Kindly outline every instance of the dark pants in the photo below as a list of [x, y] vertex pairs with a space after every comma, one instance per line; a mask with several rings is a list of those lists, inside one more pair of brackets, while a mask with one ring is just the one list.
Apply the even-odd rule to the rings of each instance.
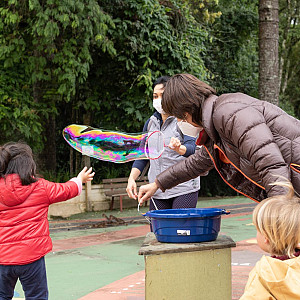
[[[151, 198], [149, 208], [151, 210], [156, 210], [156, 206], [158, 210], [165, 209], [170, 209], [191, 208], [196, 208], [198, 197], [198, 191], [195, 192], [189, 193], [175, 197], [168, 199], [157, 199], [153, 198], [154, 202], [154, 204]], [[150, 229], [152, 233], [153, 231], [152, 226], [150, 223]]]
[[[198, 191], [190, 193], [167, 199], [153, 199], [158, 210], [159, 209], [170, 209], [191, 208], [195, 208], [197, 204], [198, 196]], [[151, 199], [150, 200], [149, 210], [154, 210], [156, 209]]]
[[19, 279], [22, 285], [25, 295], [26, 300], [48, 300], [48, 289], [47, 284], [46, 269], [44, 257], [32, 263], [24, 265], [0, 265], [0, 300], [5, 300], [12, 299], [14, 293], [14, 289], [17, 281]]

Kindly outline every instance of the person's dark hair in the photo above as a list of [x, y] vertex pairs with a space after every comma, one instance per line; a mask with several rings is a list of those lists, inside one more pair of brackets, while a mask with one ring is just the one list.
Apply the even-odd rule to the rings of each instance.
[[165, 112], [169, 115], [175, 116], [180, 119], [185, 119], [185, 114], [188, 113], [192, 116], [192, 121], [197, 124], [201, 126], [202, 124], [202, 106], [205, 100], [212, 94], [216, 95], [216, 91], [212, 87], [190, 74], [178, 74], [171, 77], [166, 84], [162, 98], [162, 107]]
[[33, 157], [32, 149], [26, 143], [18, 142], [9, 142], [0, 147], [0, 175], [3, 179], [9, 174], [18, 174], [20, 178], [22, 185], [28, 185], [32, 183], [37, 181], [36, 174], [36, 164]]
[[170, 78], [169, 76], [164, 76], [157, 78], [152, 85], [153, 90], [155, 86], [159, 84], [163, 84], [163, 88], [164, 86], [165, 88], [166, 84]]

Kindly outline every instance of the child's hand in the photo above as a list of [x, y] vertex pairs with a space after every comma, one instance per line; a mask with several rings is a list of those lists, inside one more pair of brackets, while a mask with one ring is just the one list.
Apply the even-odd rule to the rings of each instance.
[[88, 170], [87, 167], [84, 167], [80, 173], [78, 174], [77, 178], [81, 180], [83, 184], [84, 183], [87, 183], [85, 182], [93, 180], [93, 175], [94, 177], [95, 172], [92, 173], [92, 168], [91, 166]]

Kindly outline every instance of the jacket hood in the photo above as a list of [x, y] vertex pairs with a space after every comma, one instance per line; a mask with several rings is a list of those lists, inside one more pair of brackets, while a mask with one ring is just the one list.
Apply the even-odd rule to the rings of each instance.
[[33, 184], [22, 186], [21, 181], [18, 175], [16, 174], [11, 174], [3, 178], [0, 179], [0, 203], [5, 204], [3, 205], [11, 207], [16, 206], [22, 204], [28, 197], [31, 193], [34, 188]]
[[[261, 260], [256, 265], [257, 272], [261, 280], [268, 289], [274, 291], [280, 291], [285, 295], [292, 295], [295, 291], [299, 292], [300, 265], [300, 257], [284, 260], [283, 261], [272, 257], [263, 256]], [[279, 297], [278, 299], [284, 299]]]

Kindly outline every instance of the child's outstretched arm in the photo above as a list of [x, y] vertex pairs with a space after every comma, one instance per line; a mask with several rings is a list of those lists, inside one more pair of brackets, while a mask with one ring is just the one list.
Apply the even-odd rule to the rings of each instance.
[[95, 173], [94, 171], [92, 174], [92, 167], [89, 168], [89, 169], [85, 166], [77, 176], [77, 177], [72, 179], [70, 180], [76, 182], [76, 183], [78, 187], [78, 194], [81, 194], [82, 190], [82, 183], [87, 183], [85, 182], [90, 181], [92, 180]]
[[[82, 190], [82, 184], [92, 180], [95, 173], [93, 171], [92, 173], [92, 168], [90, 168], [84, 167], [80, 173], [75, 177], [64, 183], [56, 183], [52, 182], [42, 179], [40, 179], [41, 183], [43, 184], [48, 195], [48, 197], [50, 204], [58, 202], [65, 201], [69, 199], [77, 196], [81, 194]], [[74, 185], [74, 182], [77, 186], [77, 189]]]
[[81, 180], [82, 183], [87, 183], [85, 182], [93, 180], [93, 175], [94, 177], [95, 172], [92, 173], [92, 167], [89, 168], [89, 169], [85, 166], [82, 170], [78, 175], [77, 178]]

